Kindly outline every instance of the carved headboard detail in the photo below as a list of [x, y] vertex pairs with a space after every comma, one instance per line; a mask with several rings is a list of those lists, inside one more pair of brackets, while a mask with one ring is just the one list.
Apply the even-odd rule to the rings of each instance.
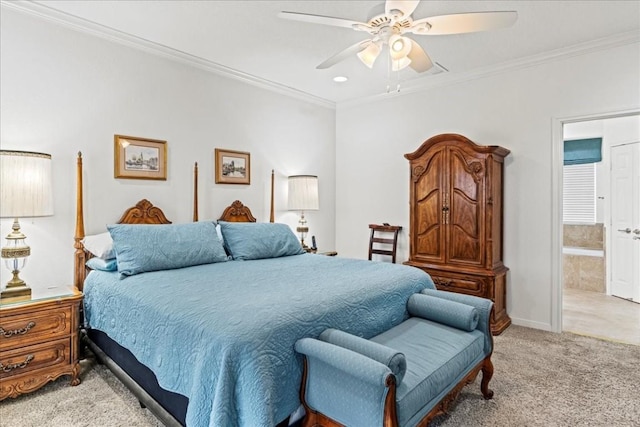
[[146, 199], [142, 199], [134, 206], [126, 210], [118, 222], [122, 224], [171, 224], [171, 221], [168, 220], [161, 209], [155, 206]]
[[232, 222], [256, 222], [256, 218], [252, 214], [249, 208], [244, 205], [240, 200], [236, 200], [229, 206], [224, 210], [219, 220], [223, 221]]

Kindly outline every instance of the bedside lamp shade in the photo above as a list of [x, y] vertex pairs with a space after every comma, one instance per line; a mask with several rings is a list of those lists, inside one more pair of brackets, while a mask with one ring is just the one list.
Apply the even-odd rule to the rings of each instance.
[[26, 299], [31, 298], [31, 290], [19, 276], [19, 272], [23, 268], [30, 253], [30, 247], [25, 244], [26, 237], [20, 230], [18, 218], [25, 217], [36, 217], [53, 215], [51, 156], [47, 154], [21, 151], [0, 150], [0, 218], [14, 218], [12, 232], [6, 236], [7, 246], [2, 247], [1, 254], [8, 269], [12, 271], [13, 277], [8, 283], [6, 289], [0, 294], [0, 298], [4, 301]]
[[0, 184], [1, 188], [0, 201], [0, 218], [36, 217], [53, 215], [53, 206], [51, 170], [51, 156], [47, 154], [19, 151], [0, 150]]
[[288, 177], [288, 210], [298, 210], [302, 211], [309, 210], [319, 210], [318, 185], [318, 180], [317, 176], [307, 175], [297, 175]]
[[306, 250], [309, 248], [304, 244], [304, 239], [308, 232], [307, 222], [304, 216], [304, 211], [319, 209], [318, 184], [318, 180], [317, 176], [309, 175], [297, 175], [288, 177], [288, 210], [301, 211], [301, 216], [299, 221], [299, 225], [296, 230], [300, 235], [302, 247]]

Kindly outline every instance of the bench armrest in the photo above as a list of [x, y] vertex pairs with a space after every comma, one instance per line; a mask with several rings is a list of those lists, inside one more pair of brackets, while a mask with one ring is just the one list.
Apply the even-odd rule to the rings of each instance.
[[329, 328], [324, 331], [319, 337], [320, 340], [345, 348], [358, 353], [385, 365], [390, 368], [396, 379], [396, 386], [400, 384], [406, 372], [406, 359], [403, 353], [378, 343], [351, 334], [340, 330]]
[[493, 347], [493, 340], [490, 325], [490, 317], [493, 306], [493, 302], [491, 300], [474, 296], [450, 292], [431, 289], [424, 289], [420, 293], [427, 295], [441, 298], [469, 305], [474, 307], [478, 310], [479, 318], [476, 329], [482, 332], [485, 336], [485, 340], [484, 351], [486, 355], [491, 354]]
[[389, 376], [393, 384], [393, 374], [387, 366], [354, 351], [322, 341], [310, 338], [302, 338], [295, 343], [295, 350], [306, 357], [307, 368], [304, 400], [311, 409], [320, 412], [345, 425], [382, 425], [385, 399], [388, 392]]

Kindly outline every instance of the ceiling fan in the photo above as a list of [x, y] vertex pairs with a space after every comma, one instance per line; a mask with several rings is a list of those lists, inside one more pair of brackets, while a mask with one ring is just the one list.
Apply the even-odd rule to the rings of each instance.
[[370, 37], [344, 49], [318, 65], [316, 69], [326, 69], [355, 54], [370, 69], [384, 48], [388, 49], [391, 62], [391, 70], [396, 71], [409, 67], [419, 73], [424, 72], [433, 67], [433, 62], [420, 45], [404, 34], [423, 35], [444, 35], [476, 32], [508, 27], [517, 20], [517, 12], [513, 11], [480, 12], [452, 14], [428, 17], [414, 20], [411, 15], [419, 4], [419, 0], [386, 0], [385, 4], [375, 7], [367, 23], [334, 17], [284, 11], [280, 12], [278, 16], [286, 19], [346, 28], [368, 33]]

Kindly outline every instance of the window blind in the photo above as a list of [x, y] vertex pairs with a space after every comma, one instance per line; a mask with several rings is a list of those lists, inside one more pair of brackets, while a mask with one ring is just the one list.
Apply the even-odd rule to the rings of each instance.
[[594, 224], [596, 219], [596, 199], [595, 190], [596, 186], [595, 173], [595, 163], [587, 163], [589, 164], [566, 165], [563, 169], [563, 223], [570, 223]]
[[602, 143], [602, 138], [592, 138], [588, 139], [584, 139], [568, 140], [564, 141], [564, 165], [570, 165], [591, 163], [600, 162], [602, 159], [601, 149]]

